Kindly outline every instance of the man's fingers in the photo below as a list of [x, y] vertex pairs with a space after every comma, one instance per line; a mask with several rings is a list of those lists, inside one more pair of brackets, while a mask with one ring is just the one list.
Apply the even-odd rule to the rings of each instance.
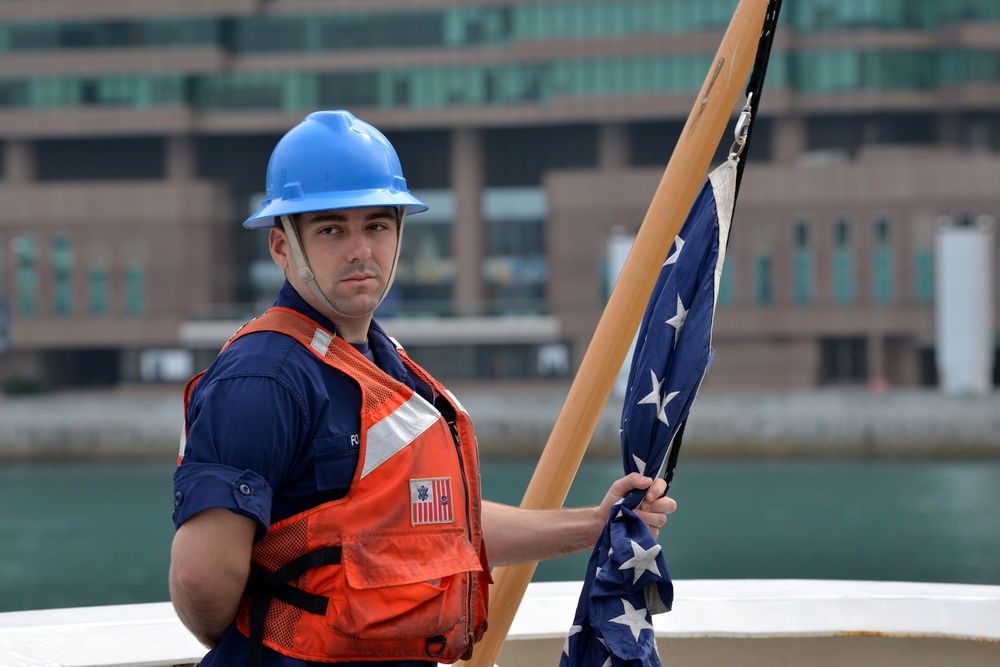
[[677, 508], [677, 504], [676, 501], [668, 496], [661, 496], [648, 505], [650, 510], [667, 514], [674, 512]]
[[646, 497], [647, 500], [652, 501], [664, 496], [666, 492], [666, 480], [662, 478], [656, 478], [647, 490]]
[[617, 480], [613, 483], [612, 488], [615, 492], [623, 496], [633, 489], [647, 489], [656, 482], [648, 477], [644, 476], [637, 472], [633, 472]]
[[667, 517], [665, 513], [659, 512], [640, 511], [636, 513], [651, 527], [661, 527], [665, 525], [667, 521]]

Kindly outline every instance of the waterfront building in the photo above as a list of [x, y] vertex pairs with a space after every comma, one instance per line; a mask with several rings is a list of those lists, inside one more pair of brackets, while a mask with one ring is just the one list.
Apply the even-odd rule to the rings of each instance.
[[[442, 378], [531, 380], [571, 374], [582, 357], [608, 294], [608, 247], [613, 237], [636, 231], [736, 5], [736, 0], [353, 0], [334, 3], [305, 0], [34, 0], [0, 3], [0, 377], [9, 386], [59, 388], [180, 379], [209, 362], [238, 322], [269, 303], [279, 281], [261, 235], [238, 226], [261, 198], [267, 158], [280, 135], [316, 108], [346, 108], [385, 131], [399, 151], [409, 185], [432, 209], [409, 220], [396, 285], [381, 314], [412, 353]], [[706, 387], [931, 386], [935, 383], [935, 234], [942, 224], [983, 228], [991, 248], [992, 333], [1000, 332], [1000, 247], [995, 223], [1000, 207], [1000, 5], [994, 0], [799, 0], [785, 2], [734, 225], [714, 336], [718, 354]]]

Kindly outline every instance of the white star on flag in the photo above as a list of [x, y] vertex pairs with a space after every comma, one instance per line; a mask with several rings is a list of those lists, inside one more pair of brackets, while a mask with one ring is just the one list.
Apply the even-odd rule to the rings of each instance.
[[665, 413], [665, 409], [668, 403], [680, 393], [678, 392], [671, 392], [665, 396], [661, 397], [660, 393], [663, 387], [664, 381], [657, 380], [655, 372], [651, 368], [650, 372], [652, 383], [652, 389], [650, 393], [642, 398], [636, 405], [649, 404], [658, 406], [657, 418], [666, 425], [670, 425]]
[[653, 630], [652, 626], [646, 619], [646, 611], [644, 608], [636, 609], [625, 599], [620, 599], [624, 607], [624, 613], [620, 616], [610, 619], [610, 621], [619, 624], [628, 626], [637, 642], [643, 629]]
[[602, 638], [598, 638], [598, 640], [603, 647], [607, 656], [606, 660], [600, 667], [612, 667], [611, 655], [606, 641]]
[[579, 625], [573, 625], [571, 627], [563, 647], [563, 654], [569, 656], [569, 647], [570, 639], [575, 635], [582, 631], [582, 627]]
[[661, 393], [664, 382], [664, 380], [658, 380], [655, 373], [651, 368], [650, 373], [652, 381], [652, 391], [638, 402], [637, 405], [647, 404], [651, 404], [659, 406]]
[[646, 550], [639, 544], [633, 540], [630, 540], [633, 550], [633, 557], [623, 563], [619, 566], [619, 570], [634, 568], [633, 577], [633, 584], [637, 583], [641, 577], [647, 570], [660, 577], [660, 573], [656, 561], [656, 557], [662, 549], [661, 545], [657, 544]]
[[636, 465], [637, 469], [640, 474], [645, 474], [646, 463], [641, 459], [637, 456], [633, 454], [633, 460]]
[[680, 334], [681, 330], [684, 325], [687, 315], [687, 311], [684, 306], [679, 293], [678, 293], [677, 298], [677, 311], [673, 318], [668, 319], [665, 323], [674, 327], [675, 328], [674, 347], [676, 347]]
[[670, 265], [676, 263], [678, 259], [684, 244], [684, 240], [678, 235], [675, 240], [674, 252], [667, 258], [663, 265], [664, 266]]
[[676, 397], [680, 393], [676, 391], [668, 394], [664, 398], [657, 414], [657, 418], [666, 425], [669, 426], [669, 422], [665, 413], [665, 409], [668, 403]]

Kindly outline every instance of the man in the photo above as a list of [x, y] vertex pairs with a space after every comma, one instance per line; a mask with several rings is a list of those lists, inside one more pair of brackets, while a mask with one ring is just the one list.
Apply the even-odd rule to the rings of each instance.
[[192, 380], [186, 393], [185, 441], [175, 476], [175, 536], [171, 552], [170, 594], [180, 619], [210, 649], [202, 666], [249, 664], [297, 666], [329, 662], [420, 667], [467, 657], [485, 629], [489, 566], [545, 559], [593, 547], [613, 504], [633, 488], [648, 489], [640, 514], [655, 533], [677, 505], [663, 494], [665, 482], [632, 475], [614, 482], [599, 507], [533, 511], [480, 501], [477, 448], [471, 422], [454, 396], [415, 363], [373, 320], [373, 313], [388, 291], [396, 268], [405, 216], [428, 208], [408, 192], [394, 148], [375, 128], [342, 111], [314, 112], [279, 141], [268, 165], [266, 201], [243, 226], [269, 229], [269, 252], [287, 277], [273, 308], [242, 328], [203, 375]]

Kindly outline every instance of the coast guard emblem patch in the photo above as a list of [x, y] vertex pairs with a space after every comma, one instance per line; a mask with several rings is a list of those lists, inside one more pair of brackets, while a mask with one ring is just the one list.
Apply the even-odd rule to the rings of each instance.
[[451, 478], [443, 478], [413, 479], [409, 481], [411, 501], [410, 506], [412, 525], [441, 524], [454, 523], [454, 514], [452, 505]]

